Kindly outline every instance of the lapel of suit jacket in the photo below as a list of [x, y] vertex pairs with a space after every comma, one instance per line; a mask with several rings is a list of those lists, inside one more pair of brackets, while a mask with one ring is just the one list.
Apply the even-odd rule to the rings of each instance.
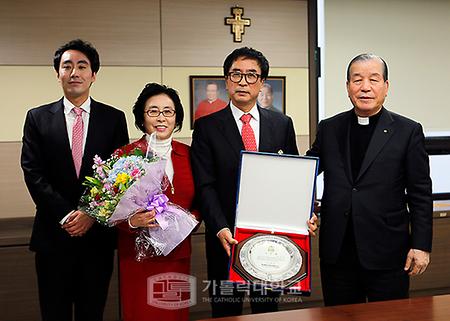
[[272, 142], [273, 133], [274, 131], [270, 117], [270, 113], [258, 106], [259, 116], [260, 116], [259, 127], [260, 132], [259, 139], [259, 146], [258, 150], [264, 152], [264, 151], [269, 152], [275, 152]]
[[339, 148], [345, 171], [347, 177], [352, 184], [353, 182], [351, 167], [350, 142], [350, 132], [351, 118], [353, 111], [353, 109], [346, 113], [344, 117], [337, 130], [337, 140], [339, 143]]
[[54, 146], [55, 150], [57, 150], [57, 157], [59, 161], [66, 164], [65, 168], [70, 168], [74, 176], [76, 175], [75, 167], [73, 161], [68, 134], [66, 121], [64, 111], [63, 98], [54, 103], [50, 109], [50, 113], [52, 114], [52, 119], [49, 121], [53, 129], [54, 138], [57, 142], [57, 146]]
[[220, 131], [228, 142], [238, 158], [240, 158], [240, 152], [245, 149], [242, 140], [240, 133], [235, 120], [231, 111], [230, 104], [224, 110], [217, 112], [220, 120]]
[[393, 135], [396, 129], [393, 126], [393, 120], [391, 115], [388, 110], [385, 109], [381, 115], [373, 134], [367, 149], [365, 156], [361, 165], [361, 168], [356, 181], [360, 179], [361, 177], [366, 171], [380, 152], [384, 146]]

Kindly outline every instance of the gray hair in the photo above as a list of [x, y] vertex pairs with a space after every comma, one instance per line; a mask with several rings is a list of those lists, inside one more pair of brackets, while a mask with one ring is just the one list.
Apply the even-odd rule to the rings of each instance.
[[264, 83], [263, 83], [262, 87], [266, 87], [273, 95], [273, 90], [271, 85], [266, 82]]
[[350, 79], [350, 69], [353, 63], [355, 63], [361, 61], [366, 61], [375, 59], [379, 59], [382, 63], [383, 67], [383, 77], [384, 81], [388, 80], [388, 68], [386, 62], [381, 57], [374, 54], [369, 53], [365, 53], [357, 56], [352, 59], [349, 64], [347, 68], [347, 81], [351, 80]]

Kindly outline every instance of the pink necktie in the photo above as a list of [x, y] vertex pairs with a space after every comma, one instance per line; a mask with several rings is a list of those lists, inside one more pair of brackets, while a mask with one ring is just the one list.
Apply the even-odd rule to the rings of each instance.
[[243, 123], [242, 131], [241, 133], [244, 146], [247, 151], [257, 151], [257, 147], [254, 132], [252, 128], [249, 123], [252, 117], [250, 114], [243, 114], [240, 119]]
[[72, 135], [72, 155], [76, 171], [77, 177], [79, 177], [82, 160], [83, 152], [83, 141], [84, 127], [82, 115], [83, 109], [78, 107], [74, 107], [73, 110], [76, 115], [76, 118], [73, 126]]

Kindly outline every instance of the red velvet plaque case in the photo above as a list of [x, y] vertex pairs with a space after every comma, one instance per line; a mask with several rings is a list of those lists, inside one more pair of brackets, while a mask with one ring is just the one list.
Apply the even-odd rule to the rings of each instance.
[[293, 290], [304, 295], [309, 295], [311, 291], [311, 247], [307, 224], [307, 220], [311, 217], [314, 201], [315, 180], [318, 168], [318, 158], [250, 152], [242, 152], [241, 157], [240, 176], [238, 190], [234, 236], [240, 243], [232, 248], [229, 276], [230, 281], [247, 283], [262, 284], [272, 288], [280, 288]]

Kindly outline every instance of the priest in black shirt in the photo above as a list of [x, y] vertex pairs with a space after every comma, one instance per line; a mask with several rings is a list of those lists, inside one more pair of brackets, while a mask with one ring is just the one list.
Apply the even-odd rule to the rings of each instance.
[[319, 238], [319, 248], [322, 284], [325, 305], [347, 304], [394, 299], [407, 298], [409, 290], [409, 277], [423, 273], [429, 264], [432, 239], [432, 196], [428, 157], [425, 151], [423, 130], [420, 124], [390, 111], [383, 106], [389, 87], [387, 64], [383, 59], [372, 54], [361, 54], [350, 62], [347, 71], [347, 91], [354, 108], [320, 122], [315, 141], [307, 155], [320, 157], [320, 171], [324, 171], [324, 189], [321, 207], [321, 224]]

